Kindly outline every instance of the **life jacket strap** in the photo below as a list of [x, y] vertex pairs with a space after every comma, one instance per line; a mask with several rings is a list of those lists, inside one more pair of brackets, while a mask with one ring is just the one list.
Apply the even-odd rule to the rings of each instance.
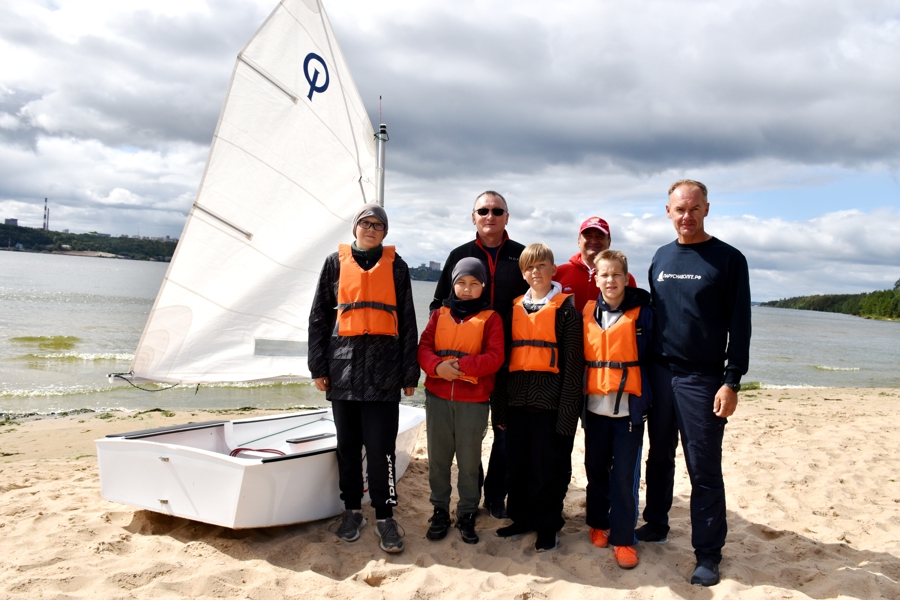
[[626, 385], [628, 374], [628, 367], [635, 367], [640, 366], [640, 362], [636, 361], [625, 362], [605, 361], [588, 361], [586, 365], [590, 368], [608, 368], [621, 369], [623, 373], [617, 393], [614, 409], [614, 415], [619, 414], [620, 402]]
[[469, 355], [464, 352], [456, 350], [438, 350], [434, 353], [440, 357], [450, 356], [454, 356], [458, 358], [464, 357]]
[[542, 340], [513, 340], [511, 344], [511, 348], [528, 346], [546, 348], [551, 349], [551, 354], [550, 367], [555, 369], [557, 361], [556, 355], [558, 344], [554, 342], [549, 342]]
[[[336, 309], [343, 311], [356, 309], [371, 308], [385, 311], [391, 314], [393, 317], [395, 325], [398, 329], [398, 333], [392, 337], [399, 338], [399, 325], [396, 305], [391, 305], [379, 302], [361, 301], [359, 302], [354, 302], [341, 304], [337, 304]], [[339, 330], [339, 320], [336, 319], [332, 335], [337, 337]]]
[[368, 308], [372, 308], [387, 311], [385, 312], [396, 313], [397, 309], [396, 305], [390, 305], [378, 302], [370, 302], [366, 301], [364, 302], [354, 302], [342, 304], [338, 304], [336, 308], [343, 311], [355, 309]]

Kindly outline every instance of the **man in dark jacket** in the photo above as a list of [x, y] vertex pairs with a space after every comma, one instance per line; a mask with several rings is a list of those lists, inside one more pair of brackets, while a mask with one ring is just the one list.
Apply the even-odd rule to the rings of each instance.
[[[466, 257], [475, 257], [484, 263], [488, 279], [486, 292], [490, 297], [493, 309], [503, 317], [511, 310], [513, 300], [527, 291], [528, 287], [519, 268], [519, 258], [524, 246], [510, 239], [506, 231], [509, 218], [508, 206], [503, 196], [494, 191], [487, 191], [477, 196], [472, 215], [472, 221], [476, 228], [476, 239], [452, 250], [445, 263], [429, 310], [438, 310], [445, 299], [449, 298], [452, 288], [452, 272], [459, 260]], [[505, 501], [507, 490], [507, 477], [505, 443], [505, 432], [492, 425], [494, 438], [486, 476], [484, 480], [484, 503], [494, 518], [506, 518]], [[508, 372], [504, 367], [497, 374], [496, 387], [505, 386]], [[509, 332], [505, 332], [507, 343], [510, 338]]]
[[417, 329], [408, 266], [391, 248], [381, 244], [387, 233], [387, 214], [378, 204], [365, 204], [352, 221], [355, 241], [326, 258], [313, 300], [308, 326], [309, 368], [316, 386], [331, 402], [336, 431], [340, 489], [345, 508], [337, 534], [344, 541], [355, 542], [366, 522], [361, 513], [361, 500], [363, 496], [362, 447], [366, 446], [369, 489], [377, 521], [376, 528], [383, 550], [394, 554], [403, 550], [402, 536], [393, 517], [393, 508], [397, 503], [395, 479], [395, 449], [402, 389], [406, 396], [413, 395], [420, 373], [417, 361]]

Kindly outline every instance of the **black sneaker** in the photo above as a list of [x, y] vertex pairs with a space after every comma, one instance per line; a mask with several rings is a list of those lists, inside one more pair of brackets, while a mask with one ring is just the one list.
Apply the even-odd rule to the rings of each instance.
[[433, 541], [437, 541], [442, 539], [446, 536], [450, 526], [451, 521], [450, 516], [447, 510], [443, 508], [435, 507], [433, 515], [429, 520], [430, 526], [426, 534], [426, 538]]
[[542, 552], [556, 550], [558, 545], [558, 537], [555, 532], [539, 532], [534, 547], [536, 552]]
[[699, 559], [690, 581], [691, 585], [709, 587], [717, 585], [720, 580], [718, 564], [708, 559]]
[[335, 523], [339, 521], [339, 525], [335, 531], [333, 524], [329, 529], [339, 538], [350, 543], [360, 538], [360, 529], [365, 526], [367, 522], [362, 513], [347, 509], [343, 512]]
[[645, 542], [663, 544], [668, 542], [668, 536], [667, 538], [668, 529], [667, 527], [664, 531], [663, 528], [649, 523], [646, 523], [635, 530], [635, 536], [638, 541]]
[[399, 553], [403, 551], [403, 545], [402, 538], [405, 534], [396, 521], [392, 518], [376, 521], [376, 530], [381, 539], [380, 544], [380, 548], [386, 552], [391, 553]]
[[531, 527], [513, 522], [513, 524], [505, 527], [499, 528], [496, 532], [497, 537], [504, 538], [514, 538], [534, 531]]
[[500, 520], [508, 519], [508, 514], [504, 503], [502, 500], [498, 502], [489, 503], [486, 501], [484, 505], [487, 510], [492, 518]]
[[479, 537], [475, 531], [476, 513], [472, 512], [461, 515], [458, 515], [456, 526], [460, 531], [462, 541], [468, 544], [477, 544], [479, 541]]

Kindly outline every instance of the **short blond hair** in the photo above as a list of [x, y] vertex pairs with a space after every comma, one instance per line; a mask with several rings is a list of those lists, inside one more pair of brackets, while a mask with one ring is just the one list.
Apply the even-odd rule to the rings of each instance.
[[698, 181], [689, 179], [682, 179], [673, 183], [669, 189], [668, 194], [669, 198], [675, 190], [682, 186], [693, 187], [701, 191], [704, 201], [708, 203], [708, 193], [707, 186]]
[[594, 264], [595, 268], [599, 268], [599, 262], [603, 260], [610, 261], [618, 261], [623, 268], [625, 276], [629, 274], [627, 257], [622, 251], [607, 249], [596, 255], [594, 259]]
[[542, 243], [535, 243], [527, 246], [522, 252], [519, 259], [519, 264], [520, 270], [524, 272], [528, 268], [541, 261], [548, 261], [552, 264], [555, 264], [552, 250], [546, 245]]

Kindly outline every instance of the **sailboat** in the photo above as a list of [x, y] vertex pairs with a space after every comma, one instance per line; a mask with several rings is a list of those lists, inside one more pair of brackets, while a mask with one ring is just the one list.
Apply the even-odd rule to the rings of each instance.
[[[351, 219], [361, 204], [376, 201], [383, 204], [385, 125], [375, 133], [320, 0], [282, 0], [239, 53], [196, 199], [136, 350], [128, 380], [132, 383], [192, 384], [307, 380], [307, 321], [321, 264], [346, 236]], [[102, 498], [140, 508], [233, 528], [263, 527], [310, 521], [339, 514], [343, 507], [338, 491], [334, 430], [330, 409], [268, 417], [199, 423], [119, 434], [96, 441]], [[401, 405], [396, 467], [398, 478], [406, 470], [424, 419], [423, 409]]]

